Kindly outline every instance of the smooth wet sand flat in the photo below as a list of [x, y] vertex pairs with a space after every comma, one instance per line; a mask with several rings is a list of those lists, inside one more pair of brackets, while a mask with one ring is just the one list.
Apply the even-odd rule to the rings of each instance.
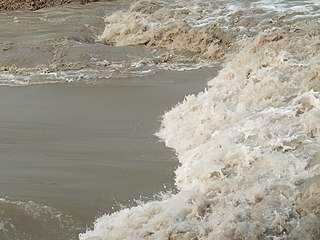
[[[81, 222], [89, 222], [99, 211], [109, 212], [114, 204], [125, 203], [140, 196], [149, 197], [164, 189], [164, 183], [169, 189], [173, 189], [174, 170], [177, 165], [173, 152], [168, 149], [153, 136], [160, 126], [161, 115], [190, 93], [196, 93], [204, 88], [205, 82], [215, 74], [216, 69], [205, 69], [189, 72], [161, 72], [154, 76], [138, 79], [116, 80], [103, 85], [58, 84], [38, 85], [23, 87], [0, 87], [0, 187], [2, 195], [26, 201], [31, 200], [35, 202], [56, 207], [73, 216]], [[201, 75], [201, 79], [195, 77]]]

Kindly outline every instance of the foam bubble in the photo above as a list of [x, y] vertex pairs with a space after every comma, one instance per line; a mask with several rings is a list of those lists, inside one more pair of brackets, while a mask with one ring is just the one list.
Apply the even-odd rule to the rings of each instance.
[[320, 81], [318, 72], [320, 60], [319, 48], [320, 22], [312, 20], [265, 30], [253, 38], [242, 39], [239, 50], [227, 57], [228, 61], [217, 77], [209, 82], [209, 88], [198, 95], [191, 95], [164, 115], [161, 128], [158, 134], [165, 142], [167, 146], [175, 149], [180, 163], [175, 180], [179, 192], [160, 201], [151, 201], [142, 205], [104, 216], [96, 220], [94, 229], [80, 235], [80, 239], [272, 239], [289, 239], [305, 237], [315, 239], [320, 238], [319, 203], [319, 163]]
[[191, 1], [187, 0], [161, 1], [140, 0], [133, 3], [128, 11], [117, 12], [111, 15], [106, 17], [106, 27], [99, 39], [100, 42], [117, 46], [134, 45], [146, 45], [152, 47], [161, 47], [169, 49], [188, 51], [195, 53], [198, 57], [208, 59], [219, 59], [224, 58], [228, 49], [244, 36], [252, 36], [264, 29], [269, 28], [272, 22], [275, 26], [281, 22], [291, 23], [294, 20], [300, 18], [307, 18], [311, 16], [315, 17], [320, 15], [319, 10], [315, 2], [309, 1], [301, 1], [301, 3], [290, 3], [290, 1], [279, 1], [275, 3], [268, 1], [252, 1], [248, 2], [242, 1], [214, 1]]

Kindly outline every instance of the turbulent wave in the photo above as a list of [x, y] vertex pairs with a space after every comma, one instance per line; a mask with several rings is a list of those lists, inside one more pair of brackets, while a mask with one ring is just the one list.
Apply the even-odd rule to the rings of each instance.
[[[189, 0], [159, 1], [140, 0], [132, 4], [129, 10], [117, 12], [107, 17], [104, 33], [99, 38], [100, 42], [117, 46], [140, 45], [152, 47], [148, 50], [125, 48], [126, 54], [120, 58], [117, 51], [111, 58], [112, 47], [93, 44], [91, 26], [85, 26], [82, 30], [91, 32], [86, 35], [50, 39], [44, 38], [27, 46], [34, 50], [39, 47], [42, 65], [29, 65], [32, 55], [25, 45], [8, 42], [1, 46], [4, 61], [1, 67], [0, 84], [13, 85], [26, 85], [38, 83], [80, 81], [91, 83], [105, 79], [148, 75], [160, 69], [184, 70], [210, 66], [212, 59], [223, 59], [225, 63], [218, 76], [208, 83], [208, 88], [197, 95], [191, 95], [164, 115], [161, 128], [157, 134], [167, 145], [176, 151], [180, 164], [176, 172], [175, 182], [178, 190], [176, 194], [164, 194], [163, 199], [151, 201], [98, 218], [93, 229], [79, 235], [81, 240], [126, 239], [320, 239], [320, 40], [319, 1], [193, 1]], [[40, 239], [72, 239], [74, 226], [71, 218], [56, 210], [30, 202], [23, 202], [0, 199], [0, 239], [29, 239], [37, 233]], [[11, 56], [19, 56], [13, 65]], [[24, 225], [28, 229], [18, 229]]]
[[155, 47], [163, 47], [169, 49], [190, 51], [205, 59], [222, 59], [230, 49], [230, 47], [236, 43], [238, 39], [244, 36], [252, 36], [265, 28], [269, 28], [271, 24], [276, 25], [282, 22], [289, 23], [297, 19], [313, 16], [319, 16], [319, 6], [316, 1], [300, 1], [304, 6], [296, 6], [297, 2], [290, 3], [290, 1], [276, 1], [276, 3], [267, 1], [210, 1], [204, 0], [200, 1], [182, 0], [169, 1], [163, 0], [152, 1], [150, 0], [140, 0], [131, 5], [129, 11], [122, 11], [106, 17], [106, 26], [104, 31], [99, 40], [103, 43], [119, 46], [132, 45], [145, 45]]
[[44, 239], [42, 240], [57, 239], [63, 240], [68, 239], [75, 239], [76, 231], [74, 223], [71, 217], [65, 215], [61, 212], [47, 206], [40, 205], [31, 201], [27, 202], [16, 201], [4, 198], [0, 198], [0, 239]]
[[[176, 172], [175, 182], [179, 192], [165, 197], [159, 201], [153, 201], [128, 209], [106, 215], [96, 220], [94, 229], [80, 235], [80, 239], [238, 239], [320, 239], [320, 66], [320, 24], [315, 5], [310, 5], [314, 9], [313, 16], [307, 20], [298, 20], [300, 15], [292, 15], [293, 6], [289, 6], [290, 24], [272, 23], [252, 36], [247, 35], [237, 39], [237, 46], [234, 51], [229, 50], [226, 63], [216, 78], [210, 81], [206, 90], [196, 95], [187, 96], [184, 101], [176, 106], [164, 115], [161, 128], [157, 135], [164, 140], [167, 146], [173, 148], [177, 153], [180, 165]], [[147, 41], [138, 39], [151, 29], [132, 31], [124, 15], [124, 31], [112, 27], [112, 18], [108, 18], [114, 32], [107, 28], [103, 36], [105, 41], [120, 45], [130, 37], [138, 40], [127, 40], [132, 43], [151, 44]], [[150, 5], [150, 9], [139, 8], [139, 22], [145, 19], [144, 14], [156, 13], [166, 5], [159, 2]], [[133, 5], [130, 10], [135, 16], [137, 5]], [[178, 39], [168, 40], [169, 46]], [[156, 46], [165, 46], [158, 42]]]
[[[73, 8], [50, 12], [38, 11], [36, 17], [22, 12], [1, 16], [0, 21], [4, 33], [0, 43], [0, 50], [2, 54], [0, 60], [0, 85], [7, 85], [16, 86], [37, 84], [79, 82], [89, 84], [93, 84], [106, 82], [110, 79], [119, 79], [146, 76], [166, 69], [181, 71], [214, 65], [216, 59], [225, 59], [228, 54], [238, 48], [238, 43], [242, 38], [255, 36], [261, 31], [271, 28], [290, 24], [302, 19], [320, 17], [319, 2], [315, 0], [291, 1], [261, 1], [240, 1], [176, 0], [172, 1], [164, 0], [140, 0], [134, 2], [128, 10], [116, 11], [128, 7], [127, 1], [117, 1], [117, 5], [108, 1], [98, 2], [92, 5], [92, 9], [81, 8], [83, 14], [79, 22], [78, 14]], [[135, 50], [102, 46], [96, 42], [117, 46], [135, 46]], [[102, 14], [106, 14], [100, 9], [106, 9], [108, 15], [105, 19], [106, 25], [103, 32], [103, 18]], [[19, 36], [11, 29], [18, 29]], [[101, 29], [103, 33], [99, 36]], [[20, 39], [21, 34], [24, 38]]]
[[219, 58], [223, 55], [227, 47], [231, 45], [232, 39], [235, 35], [223, 30], [216, 24], [207, 24], [203, 18], [202, 26], [193, 26], [196, 22], [196, 18], [202, 18], [208, 17], [200, 13], [206, 8], [210, 11], [212, 8], [210, 3], [205, 4], [193, 3], [189, 1], [154, 1], [145, 0], [138, 1], [133, 4], [128, 12], [118, 12], [105, 18], [107, 25], [104, 32], [100, 38], [101, 42], [107, 44], [113, 44], [117, 46], [132, 45], [146, 45], [156, 47], [164, 47], [168, 49], [181, 50], [189, 51], [201, 54], [210, 58], [214, 57]]
[[[58, 9], [46, 9], [35, 13], [17, 12], [0, 15], [1, 30], [3, 34], [0, 40], [0, 85], [21, 86], [36, 84], [59, 83], [75, 82], [89, 84], [104, 83], [111, 79], [126, 79], [151, 75], [163, 70], [185, 71], [215, 65], [213, 61], [202, 61], [190, 54], [169, 49], [155, 49], [136, 46], [119, 48], [100, 44], [94, 41], [98, 38], [98, 32], [103, 31], [104, 25], [103, 18], [105, 14], [127, 7], [128, 2], [120, 0], [115, 3], [111, 1], [100, 1], [87, 7], [86, 6]], [[78, 13], [81, 12], [81, 19]]]

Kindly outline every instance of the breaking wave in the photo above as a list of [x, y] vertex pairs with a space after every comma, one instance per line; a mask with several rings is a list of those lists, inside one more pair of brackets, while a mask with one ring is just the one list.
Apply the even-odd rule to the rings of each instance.
[[[175, 25], [176, 14], [187, 27], [184, 16], [191, 14], [190, 6], [184, 7], [177, 2], [167, 22], [155, 29], [148, 26], [157, 26], [156, 18], [163, 18], [160, 13], [170, 3], [158, 1], [153, 3], [146, 1], [140, 1], [132, 5], [129, 12], [122, 12], [107, 18], [108, 24], [100, 41], [117, 45], [138, 44], [187, 50], [196, 52], [203, 56], [218, 57], [225, 55], [226, 62], [217, 77], [210, 81], [207, 89], [197, 95], [187, 96], [183, 102], [177, 105], [163, 116], [161, 128], [157, 134], [168, 146], [176, 151], [180, 165], [176, 172], [175, 182], [179, 193], [165, 195], [162, 199], [149, 202], [100, 217], [95, 221], [94, 229], [80, 235], [80, 240], [91, 239], [99, 240], [106, 239], [320, 239], [320, 48], [320, 36], [319, 5], [311, 1], [300, 1], [311, 3], [304, 7], [280, 1], [271, 10], [266, 8], [268, 1], [255, 2], [262, 13], [273, 18], [263, 17], [264, 21], [257, 21], [254, 27], [242, 30], [246, 33], [227, 42], [209, 43], [199, 50], [191, 46], [194, 42], [201, 46], [197, 40], [192, 39], [189, 45], [180, 39], [187, 40], [192, 28], [188, 24], [188, 30], [183, 30]], [[232, 15], [220, 15], [232, 20], [241, 9], [229, 6], [223, 6], [219, 10], [234, 10]], [[163, 34], [170, 34], [169, 30], [176, 31], [172, 39], [154, 33], [163, 27]], [[224, 54], [212, 55], [209, 49], [216, 47]], [[209, 6], [207, 2], [197, 1], [194, 6]], [[209, 28], [207, 24], [203, 27], [200, 20], [195, 26], [204, 29]], [[223, 31], [228, 32], [228, 25], [224, 25]], [[255, 14], [251, 7], [251, 17], [255, 18]], [[307, 16], [306, 11], [312, 12]], [[149, 23], [143, 26], [144, 21]]]
[[301, 18], [320, 16], [318, 1], [301, 1], [301, 7], [298, 2], [282, 1], [272, 2], [272, 7], [269, 1], [202, 1], [180, 0], [171, 1], [159, 0], [155, 1], [147, 0], [140, 0], [131, 5], [129, 11], [121, 11], [105, 18], [106, 26], [102, 35], [100, 36], [99, 41], [106, 44], [112, 44], [117, 46], [136, 45], [145, 45], [155, 47], [161, 47], [169, 49], [189, 51], [197, 54], [195, 58], [200, 57], [206, 59], [220, 59], [224, 57], [230, 49], [237, 41], [245, 36], [253, 36], [272, 25], [287, 24]]

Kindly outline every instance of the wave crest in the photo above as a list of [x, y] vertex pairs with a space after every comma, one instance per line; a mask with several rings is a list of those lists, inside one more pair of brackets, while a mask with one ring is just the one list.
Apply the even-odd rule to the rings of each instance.
[[218, 23], [212, 24], [205, 24], [202, 26], [193, 26], [189, 23], [190, 19], [196, 18], [198, 15], [197, 10], [192, 11], [188, 8], [184, 7], [185, 3], [175, 2], [175, 5], [170, 5], [170, 8], [165, 7], [168, 3], [161, 1], [153, 1], [143, 0], [133, 4], [128, 12], [118, 12], [110, 16], [107, 16], [105, 20], [107, 24], [103, 33], [99, 39], [102, 43], [111, 44], [118, 46], [133, 45], [145, 45], [155, 47], [163, 47], [169, 49], [189, 51], [199, 54], [204, 58], [221, 58], [225, 55], [226, 50], [236, 38], [236, 33], [220, 27]]
[[167, 146], [175, 149], [181, 166], [176, 170], [176, 182], [179, 192], [160, 201], [156, 201], [101, 217], [96, 222], [93, 230], [81, 235], [80, 239], [216, 239], [300, 238], [315, 239], [320, 237], [320, 219], [319, 215], [320, 197], [319, 177], [320, 167], [319, 157], [320, 119], [320, 77], [318, 73], [320, 60], [319, 36], [320, 22], [315, 20], [298, 22], [294, 25], [264, 31], [254, 38], [243, 40], [239, 52], [233, 54], [228, 57], [229, 61], [216, 78], [209, 82], [209, 88], [196, 96], [188, 96], [185, 100], [163, 116], [162, 126], [158, 134], [165, 142]]

